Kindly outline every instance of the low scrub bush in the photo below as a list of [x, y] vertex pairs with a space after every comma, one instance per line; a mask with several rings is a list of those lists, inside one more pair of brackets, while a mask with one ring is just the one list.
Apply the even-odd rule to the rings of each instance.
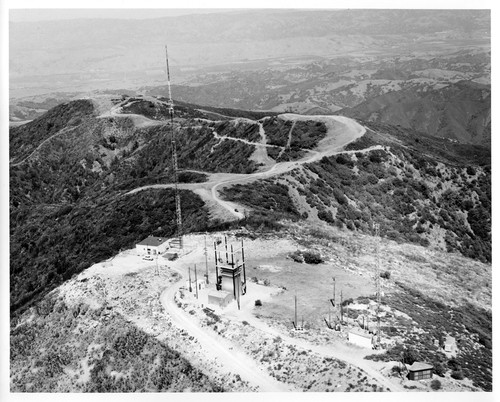
[[307, 251], [303, 253], [303, 258], [305, 263], [310, 264], [319, 264], [323, 262], [324, 261], [321, 256], [319, 252], [309, 251]]
[[464, 379], [464, 375], [461, 369], [459, 369], [452, 371], [451, 376], [451, 377], [458, 380], [462, 380]]
[[385, 272], [380, 273], [380, 277], [384, 279], [390, 279], [391, 273], [389, 271], [385, 271]]
[[301, 252], [297, 250], [289, 254], [289, 257], [294, 261], [299, 263], [303, 263], [304, 262], [304, 258]]
[[431, 383], [430, 385], [433, 390], [437, 391], [437, 390], [441, 389], [442, 386], [440, 381], [438, 379], [434, 379]]
[[441, 363], [438, 363], [434, 365], [434, 367], [433, 372], [437, 375], [441, 377], [443, 377], [447, 370], [445, 365]]

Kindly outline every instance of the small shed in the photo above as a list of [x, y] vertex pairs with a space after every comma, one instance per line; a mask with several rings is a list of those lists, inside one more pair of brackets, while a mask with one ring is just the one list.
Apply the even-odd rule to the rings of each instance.
[[139, 255], [140, 254], [154, 255], [163, 253], [168, 247], [168, 239], [159, 237], [149, 236], [147, 238], [136, 244], [136, 249]]
[[233, 299], [233, 294], [225, 291], [210, 291], [208, 294], [208, 304], [216, 305], [220, 307], [221, 308], [223, 308], [230, 304]]
[[408, 380], [416, 380], [431, 379], [432, 375], [433, 365], [421, 362], [415, 362], [411, 365], [406, 365], [408, 372]]
[[372, 348], [372, 340], [373, 336], [366, 331], [359, 329], [352, 329], [348, 331], [348, 341], [359, 346], [367, 348]]

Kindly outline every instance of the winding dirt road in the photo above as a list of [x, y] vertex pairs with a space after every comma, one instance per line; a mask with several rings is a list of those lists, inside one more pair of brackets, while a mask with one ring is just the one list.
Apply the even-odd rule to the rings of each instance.
[[[308, 154], [300, 160], [288, 162], [274, 162], [266, 170], [248, 174], [198, 172], [208, 176], [208, 181], [203, 183], [182, 183], [178, 185], [179, 188], [193, 191], [205, 201], [209, 207], [218, 206], [220, 211], [211, 210], [212, 214], [218, 217], [225, 216], [228, 220], [243, 219], [245, 208], [239, 204], [221, 199], [218, 191], [228, 185], [249, 183], [259, 179], [268, 178], [288, 172], [304, 164], [315, 162], [326, 156], [331, 156], [341, 153], [352, 153], [360, 151], [343, 151], [344, 147], [364, 134], [367, 130], [355, 121], [346, 117], [326, 115], [305, 116], [292, 114], [282, 114], [281, 118], [294, 121], [301, 120], [310, 120], [324, 122], [328, 130], [326, 137], [320, 141], [315, 150], [307, 150]], [[130, 191], [126, 195], [149, 189], [173, 188], [174, 183], [143, 186]], [[252, 144], [266, 149], [265, 136], [261, 134], [261, 142]], [[366, 152], [383, 148], [380, 146], [374, 146], [361, 151]], [[227, 140], [233, 140], [229, 137], [223, 137]]]
[[42, 141], [31, 153], [22, 160], [18, 162], [9, 164], [11, 167], [15, 167], [20, 165], [27, 161], [29, 159], [36, 153], [40, 150], [40, 148], [49, 142], [54, 138], [71, 132], [75, 130], [75, 127], [71, 127], [67, 128], [64, 128], [56, 132], [56, 133]]

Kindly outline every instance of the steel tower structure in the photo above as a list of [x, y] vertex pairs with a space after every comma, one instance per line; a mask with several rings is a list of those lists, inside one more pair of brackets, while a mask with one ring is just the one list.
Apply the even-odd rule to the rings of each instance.
[[169, 99], [168, 101], [169, 105], [170, 127], [173, 166], [174, 174], [175, 195], [176, 213], [176, 217], [177, 235], [180, 249], [184, 248], [183, 247], [182, 230], [182, 218], [180, 196], [178, 186], [178, 164], [177, 157], [176, 144], [173, 124], [174, 112], [174, 107], [171, 93], [170, 76], [169, 69], [168, 52], [167, 45], [165, 45], [166, 65], [168, 92]]
[[380, 277], [380, 225], [374, 222], [373, 227], [375, 230], [376, 242], [377, 262], [375, 283], [376, 281], [376, 288], [377, 308], [376, 312], [377, 324], [377, 347], [379, 347], [381, 342], [380, 332], [381, 330], [381, 313], [380, 309], [381, 305], [381, 300]]

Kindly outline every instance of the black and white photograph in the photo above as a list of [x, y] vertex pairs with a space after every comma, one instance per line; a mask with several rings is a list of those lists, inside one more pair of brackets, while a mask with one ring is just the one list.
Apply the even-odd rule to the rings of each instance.
[[8, 400], [49, 399], [52, 394], [129, 394], [138, 392], [149, 398], [164, 393], [217, 400], [215, 393], [233, 393], [238, 398], [352, 400], [348, 392], [379, 401], [402, 391], [409, 400], [494, 400], [493, 348], [492, 145], [491, 83], [493, 10], [491, 2], [441, 2], [417, 5], [356, 3], [196, 4], [114, 1], [70, 4], [9, 1], [2, 9], [2, 153], [2, 393]]

